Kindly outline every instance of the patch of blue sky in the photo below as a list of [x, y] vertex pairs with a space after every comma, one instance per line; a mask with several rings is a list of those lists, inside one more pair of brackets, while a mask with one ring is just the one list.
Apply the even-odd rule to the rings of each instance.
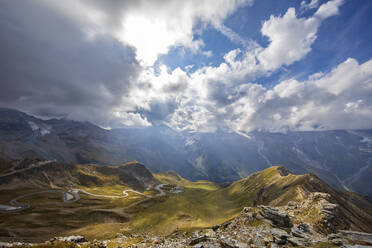
[[[357, 59], [360, 64], [372, 58], [372, 32], [369, 32], [372, 24], [372, 0], [346, 0], [343, 6], [341, 6], [339, 15], [334, 16], [323, 21], [318, 31], [317, 38], [313, 45], [310, 53], [305, 56], [302, 60], [296, 62], [289, 66], [286, 66], [268, 75], [259, 78], [255, 81], [268, 87], [273, 86], [279, 82], [291, 78], [295, 78], [298, 80], [306, 80], [308, 76], [318, 72], [327, 72], [350, 57]], [[237, 9], [230, 17], [225, 20], [224, 25], [232, 30], [244, 40], [257, 42], [260, 46], [265, 47], [269, 44], [268, 38], [261, 35], [261, 29], [263, 22], [269, 19], [271, 15], [278, 16], [283, 16], [290, 7], [296, 8], [296, 12], [299, 17], [309, 18], [318, 8], [305, 10], [301, 9], [301, 1], [296, 0], [286, 1], [282, 1], [260, 0], [255, 2], [253, 6], [247, 6]], [[173, 47], [168, 54], [160, 56], [156, 64], [166, 64], [171, 71], [178, 67], [191, 73], [200, 68], [206, 66], [219, 66], [224, 60], [223, 56], [231, 50], [239, 48], [243, 50], [245, 49], [243, 45], [232, 41], [227, 37], [213, 27], [209, 25], [200, 32], [195, 32], [194, 40], [202, 39], [205, 45], [201, 48], [203, 52], [211, 51], [211, 56], [207, 56], [201, 52], [193, 53], [189, 49], [182, 47]], [[320, 0], [318, 6], [328, 1]], [[199, 29], [198, 25], [195, 29]]]

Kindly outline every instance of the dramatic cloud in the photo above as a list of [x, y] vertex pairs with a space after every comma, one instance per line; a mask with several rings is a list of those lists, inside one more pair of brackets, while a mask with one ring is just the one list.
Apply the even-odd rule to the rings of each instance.
[[[317, 80], [312, 83], [298, 82], [294, 79], [280, 82], [272, 89], [268, 89], [257, 83], [252, 83], [259, 78], [268, 75], [282, 66], [291, 64], [301, 59], [311, 51], [311, 47], [317, 36], [317, 30], [324, 19], [337, 14], [342, 1], [334, 0], [320, 6], [313, 16], [306, 18], [297, 17], [294, 8], [290, 8], [284, 16], [271, 16], [269, 20], [264, 22], [261, 30], [263, 35], [270, 37], [270, 44], [265, 48], [252, 41], [245, 51], [235, 49], [225, 54], [223, 63], [216, 67], [208, 66], [203, 67], [190, 74], [178, 68], [171, 72], [163, 65], [160, 72], [157, 76], [152, 70], [146, 70], [139, 78], [143, 85], [147, 85], [146, 89], [142, 86], [137, 89], [135, 84], [132, 92], [137, 92], [129, 102], [134, 103], [132, 111], [136, 108], [146, 109], [145, 115], [162, 110], [163, 120], [175, 128], [196, 131], [213, 131], [217, 128], [226, 128], [240, 132], [247, 132], [257, 129], [282, 130], [291, 129], [308, 130], [317, 128], [330, 129], [334, 127], [341, 127], [338, 123], [341, 117], [350, 118], [343, 108], [341, 112], [331, 108], [332, 103], [321, 99], [336, 98], [319, 85], [323, 81], [328, 81], [329, 74], [324, 75], [319, 73], [310, 77]], [[329, 86], [341, 91], [343, 87], [342, 82], [349, 87], [358, 83], [358, 78], [349, 72], [351, 78]], [[353, 95], [350, 99], [337, 97], [338, 104], [345, 106], [357, 96]], [[329, 118], [328, 122], [316, 116], [315, 108]], [[171, 102], [172, 108], [166, 108]], [[342, 77], [342, 72], [336, 74]], [[175, 89], [170, 93], [169, 88]], [[352, 109], [357, 105], [350, 105]], [[359, 69], [354, 68], [357, 74]], [[163, 103], [163, 108], [158, 107]], [[333, 118], [329, 111], [333, 113]]]
[[139, 72], [139, 67], [134, 58], [134, 52], [132, 48], [126, 46], [109, 36], [101, 35], [91, 39], [85, 35], [84, 31], [91, 28], [90, 23], [70, 19], [52, 6], [44, 4], [39, 1], [1, 1], [0, 6], [0, 13], [1, 17], [0, 26], [0, 76], [1, 80], [0, 89], [0, 101], [2, 106], [13, 107], [46, 117], [61, 116], [76, 119], [93, 121], [104, 126], [113, 125], [116, 120], [111, 113], [111, 109], [120, 104], [122, 95], [126, 93], [128, 88]]
[[[183, 1], [163, 0], [146, 1], [142, 0], [115, 1], [85, 0], [41, 0], [25, 1], [21, 0], [0, 2], [0, 78], [0, 105], [17, 108], [44, 117], [66, 117], [79, 120], [88, 120], [105, 127], [114, 127], [123, 125], [147, 126], [161, 122], [180, 130], [199, 131], [213, 131], [219, 128], [244, 133], [258, 129], [281, 131], [290, 129], [303, 130], [345, 128], [370, 128], [372, 123], [372, 79], [372, 61], [360, 63], [354, 58], [345, 59], [332, 69], [321, 70], [301, 80], [295, 77], [273, 83], [269, 87], [260, 82], [306, 58], [318, 38], [320, 28], [325, 20], [340, 14], [343, 0], [318, 1], [304, 1], [295, 8], [291, 7], [282, 13], [268, 17], [257, 30], [264, 40], [244, 40], [233, 26], [227, 26], [225, 21], [239, 7], [252, 5], [252, 0]], [[205, 58], [219, 58], [218, 62], [172, 69], [158, 60], [160, 55], [168, 54], [174, 48]], [[234, 47], [224, 54], [208, 46], [207, 39], [197, 38], [208, 28], [223, 34]]]
[[[1, 19], [0, 26], [1, 42], [0, 74], [3, 82], [0, 87], [1, 106], [14, 107], [45, 117], [52, 116], [61, 116], [81, 120], [88, 120], [104, 126], [115, 126], [119, 123], [134, 125], [149, 125], [146, 117], [137, 112], [130, 112], [141, 109], [149, 115], [150, 105], [159, 106], [170, 97], [155, 95], [160, 88], [170, 95], [185, 84], [164, 79], [167, 83], [152, 81], [149, 95], [145, 85], [142, 89], [142, 79], [137, 81], [137, 76], [143, 69], [140, 65], [151, 66], [160, 54], [166, 54], [172, 46], [182, 46], [193, 52], [200, 52], [208, 57], [212, 55], [212, 51], [201, 51], [204, 44], [202, 40], [195, 40], [193, 34], [194, 28], [197, 24], [202, 28], [207, 25], [217, 26], [238, 7], [252, 2], [249, 0], [233, 0], [203, 1], [116, 1], [77, 1], [73, 0], [59, 1], [8, 1], [0, 3]], [[134, 105], [131, 99], [137, 96], [139, 100]], [[155, 70], [148, 68], [153, 75]]]
[[315, 79], [311, 77], [306, 81], [300, 82], [294, 79], [288, 80], [281, 82], [272, 89], [268, 89], [256, 84], [248, 84], [239, 86], [239, 90], [243, 89], [249, 93], [240, 98], [230, 106], [236, 119], [230, 123], [232, 129], [240, 131], [247, 131], [259, 129], [277, 131], [284, 131], [290, 129], [302, 130], [327, 129], [339, 129], [350, 128], [354, 129], [363, 128], [369, 128], [372, 121], [372, 100], [370, 96], [372, 95], [372, 59], [360, 65], [353, 59], [348, 59], [331, 71]]
[[[120, 2], [111, 0], [105, 1], [83, 1], [79, 2], [86, 13], [89, 13], [88, 18], [94, 21], [97, 27], [93, 33], [105, 33], [109, 32], [119, 40], [136, 48], [136, 57], [143, 65], [152, 66], [160, 54], [167, 54], [171, 47], [182, 46], [189, 49], [192, 52], [199, 52], [205, 44], [200, 39], [194, 40], [194, 29], [196, 25], [203, 26], [210, 24], [215, 27], [223, 27], [222, 23], [226, 17], [232, 13], [237, 8], [245, 4], [251, 4], [253, 0], [216, 0], [212, 2], [208, 0], [190, 1], [158, 0], [150, 0], [124, 1]], [[68, 8], [63, 7], [61, 3], [57, 3], [62, 8]]]

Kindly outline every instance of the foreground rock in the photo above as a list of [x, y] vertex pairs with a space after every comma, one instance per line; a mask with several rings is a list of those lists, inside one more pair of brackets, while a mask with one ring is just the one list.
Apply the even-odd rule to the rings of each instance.
[[280, 212], [278, 208], [271, 207], [267, 206], [261, 206], [259, 207], [260, 211], [259, 210], [260, 215], [267, 219], [272, 221], [273, 223], [274, 224], [279, 227], [290, 227], [291, 225], [289, 217], [287, 213], [285, 212]]
[[360, 243], [364, 243], [372, 246], [372, 234], [368, 233], [357, 232], [351, 231], [341, 230], [343, 231], [340, 231], [341, 236], [349, 240], [354, 241]]
[[372, 234], [340, 230], [348, 226], [341, 216], [337, 205], [330, 202], [330, 195], [316, 192], [311, 194], [308, 198], [300, 203], [290, 202], [285, 206], [279, 207], [261, 206], [244, 208], [240, 215], [233, 219], [232, 221], [215, 226], [210, 229], [202, 230], [192, 233], [191, 237], [184, 233], [180, 233], [164, 239], [161, 244], [152, 243], [151, 241], [145, 242], [140, 247], [209, 247], [218, 248], [277, 247], [367, 247], [372, 244]]
[[58, 241], [66, 242], [79, 243], [87, 242], [86, 238], [84, 236], [78, 235], [72, 235], [74, 236], [62, 237], [56, 237], [52, 239], [51, 238], [51, 242]]

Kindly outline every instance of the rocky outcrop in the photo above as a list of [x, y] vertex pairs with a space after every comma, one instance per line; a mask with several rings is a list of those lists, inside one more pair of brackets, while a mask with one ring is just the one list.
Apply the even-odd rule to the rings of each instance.
[[286, 168], [283, 166], [282, 166], [278, 168], [278, 170], [281, 176], [286, 176], [290, 174], [290, 171]]
[[84, 236], [78, 235], [71, 235], [73, 236], [61, 237], [56, 237], [50, 240], [50, 242], [58, 241], [69, 242], [76, 243], [80, 243], [87, 242], [86, 238]]
[[372, 234], [343, 231], [338, 232], [340, 227], [345, 224], [337, 205], [330, 202], [330, 195], [316, 192], [307, 196], [309, 197], [301, 202], [289, 202], [287, 205], [279, 207], [273, 207], [261, 205], [257, 207], [245, 207], [239, 215], [231, 221], [215, 226], [211, 229], [196, 231], [190, 236], [185, 233], [175, 235], [170, 238], [164, 238], [161, 245], [154, 244], [149, 241], [144, 243], [144, 247], [214, 247], [218, 248], [279, 247], [352, 247], [356, 244], [369, 245]]
[[284, 212], [279, 211], [279, 209], [274, 207], [266, 206], [259, 206], [260, 211], [259, 212], [263, 217], [272, 221], [274, 225], [282, 227], [290, 227], [291, 225], [291, 223], [288, 214]]
[[372, 246], [372, 234], [370, 233], [366, 233], [350, 231], [342, 230], [340, 232], [341, 236], [347, 239], [358, 243], [362, 243], [367, 244]]
[[[97, 246], [98, 242], [94, 242], [88, 243], [87, 239], [83, 236], [79, 235], [71, 235], [73, 236], [59, 237], [55, 237], [51, 239], [51, 240], [44, 243], [39, 244], [31, 243], [18, 242], [10, 243], [1, 243], [0, 241], [0, 248], [8, 248], [13, 247], [17, 248], [30, 247], [61, 247], [69, 247], [73, 248], [77, 247], [81, 247], [81, 244], [85, 244], [90, 246], [88, 247], [105, 248], [107, 247], [105, 246]], [[61, 244], [66, 244], [64, 245]]]

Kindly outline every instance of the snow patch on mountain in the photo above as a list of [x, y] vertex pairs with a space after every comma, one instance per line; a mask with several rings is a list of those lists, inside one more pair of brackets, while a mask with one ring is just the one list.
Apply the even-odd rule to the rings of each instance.
[[243, 132], [235, 132], [238, 134], [244, 137], [245, 137], [250, 140], [252, 139], [252, 137], [248, 135]]
[[49, 134], [50, 134], [50, 130], [49, 127], [43, 127], [36, 124], [35, 122], [29, 121], [28, 123], [33, 132], [39, 132], [41, 136], [43, 136]]
[[194, 139], [190, 138], [191, 139], [187, 139], [185, 145], [186, 146], [192, 146], [196, 141]]

